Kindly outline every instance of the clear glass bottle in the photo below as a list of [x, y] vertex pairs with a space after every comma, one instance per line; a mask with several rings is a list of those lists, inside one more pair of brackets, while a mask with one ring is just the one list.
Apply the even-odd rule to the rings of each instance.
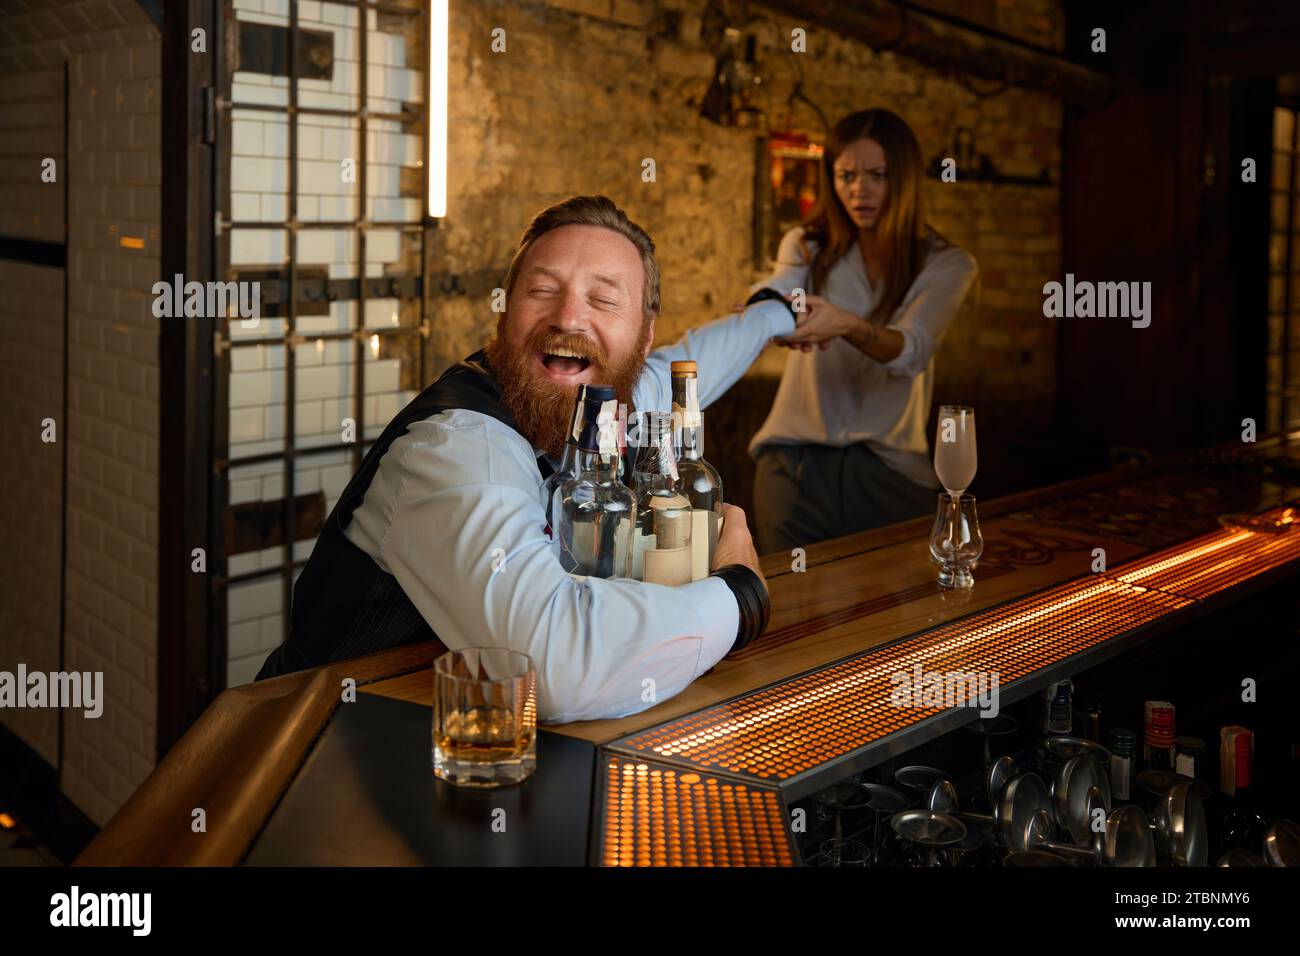
[[638, 579], [673, 585], [689, 583], [691, 579], [692, 513], [691, 502], [674, 487], [679, 477], [674, 448], [672, 417], [669, 413], [654, 411], [641, 414], [638, 428], [639, 446], [632, 470], [637, 510], [637, 528], [633, 548], [632, 575]]
[[1137, 735], [1133, 730], [1118, 727], [1110, 729], [1107, 740], [1107, 744], [1112, 756], [1110, 764], [1110, 778], [1113, 798], [1118, 801], [1130, 801], [1134, 766], [1136, 761]]
[[621, 459], [618, 437], [617, 400], [592, 401], [591, 386], [583, 406], [583, 422], [578, 441], [576, 475], [560, 484], [557, 493], [558, 535], [560, 558], [565, 570], [575, 574], [602, 578], [631, 577], [631, 550], [635, 516], [635, 501], [631, 491], [620, 479]]
[[1146, 770], [1170, 771], [1174, 770], [1175, 715], [1175, 706], [1172, 702], [1157, 700], [1144, 701], [1143, 756]]
[[559, 468], [543, 481], [540, 491], [540, 499], [545, 515], [548, 528], [554, 536], [555, 522], [555, 495], [560, 486], [567, 480], [577, 475], [578, 445], [584, 414], [584, 403], [589, 396], [593, 401], [603, 402], [614, 398], [614, 389], [604, 386], [592, 386], [580, 384], [577, 390], [569, 437], [566, 441]]
[[[696, 533], [703, 531], [707, 537], [707, 557], [704, 573], [712, 569], [716, 550], [724, 498], [722, 480], [718, 471], [703, 458], [703, 420], [698, 397], [697, 365], [695, 361], [675, 361], [671, 363], [672, 407], [675, 428], [679, 429], [676, 490], [690, 501], [693, 511], [701, 513], [695, 516]], [[696, 545], [701, 561], [706, 559], [698, 539]]]
[[1044, 690], [1042, 696], [1042, 732], [1048, 736], [1070, 735], [1073, 731], [1072, 718], [1073, 683], [1068, 677], [1048, 685]]

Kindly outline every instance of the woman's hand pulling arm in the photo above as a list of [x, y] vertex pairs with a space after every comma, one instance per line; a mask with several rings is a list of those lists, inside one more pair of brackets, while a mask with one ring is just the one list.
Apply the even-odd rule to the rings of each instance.
[[792, 335], [774, 340], [779, 344], [803, 348], [806, 352], [813, 344], [825, 348], [831, 339], [841, 337], [868, 356], [882, 363], [891, 361], [901, 354], [904, 344], [903, 335], [894, 329], [875, 325], [864, 318], [834, 305], [821, 296], [811, 295], [806, 298], [806, 311], [796, 314], [797, 328]]

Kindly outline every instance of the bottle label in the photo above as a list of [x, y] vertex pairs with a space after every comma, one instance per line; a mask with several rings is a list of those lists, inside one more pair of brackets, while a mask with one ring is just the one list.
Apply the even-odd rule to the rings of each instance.
[[619, 420], [618, 403], [617, 398], [602, 402], [597, 418], [600, 453], [618, 456], [620, 452], [620, 440], [618, 424]]
[[644, 578], [645, 582], [674, 586], [689, 583], [692, 579], [692, 562], [691, 547], [687, 545], [679, 548], [657, 548], [644, 552]]
[[[698, 379], [694, 377], [682, 377], [678, 379], [682, 386], [682, 395], [675, 395], [672, 407], [672, 413], [681, 427], [696, 427], [702, 424], [702, 420], [698, 398]], [[679, 405], [679, 398], [684, 404]]]
[[645, 581], [644, 556], [645, 552], [656, 548], [656, 538], [654, 534], [645, 535], [637, 532], [633, 538], [632, 565], [631, 575], [634, 580]]
[[1111, 765], [1111, 781], [1113, 789], [1113, 795], [1116, 799], [1129, 800], [1129, 791], [1130, 761], [1128, 757], [1112, 756]]
[[664, 435], [660, 446], [661, 450], [660, 453], [663, 457], [669, 474], [674, 482], [679, 481], [679, 473], [677, 467], [673, 446], [672, 435], [669, 433]]
[[1253, 747], [1253, 737], [1252, 732], [1235, 724], [1220, 728], [1220, 790], [1229, 795], [1235, 795], [1237, 786], [1249, 786], [1250, 776], [1250, 760]]
[[655, 535], [658, 541], [657, 548], [673, 550], [689, 546], [692, 532], [692, 514], [689, 501], [682, 495], [676, 494], [671, 497], [663, 496], [652, 496], [649, 503], [652, 513], [652, 521]]
[[692, 580], [701, 580], [707, 577], [711, 568], [711, 548], [716, 548], [716, 513], [702, 509], [693, 509], [692, 514]]

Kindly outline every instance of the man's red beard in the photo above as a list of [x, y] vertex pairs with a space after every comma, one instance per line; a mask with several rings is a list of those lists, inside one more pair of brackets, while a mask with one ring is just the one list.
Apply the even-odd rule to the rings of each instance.
[[484, 347], [488, 361], [501, 387], [503, 400], [515, 420], [517, 429], [533, 446], [558, 459], [569, 436], [578, 385], [567, 386], [539, 377], [533, 365], [534, 353], [565, 349], [587, 357], [594, 372], [591, 383], [612, 386], [619, 401], [632, 410], [632, 392], [644, 365], [644, 352], [650, 333], [650, 323], [644, 323], [636, 347], [623, 362], [613, 364], [597, 341], [580, 335], [567, 335], [539, 327], [529, 337], [522, 349], [514, 349], [506, 341], [506, 317], [504, 313], [499, 320], [495, 337]]

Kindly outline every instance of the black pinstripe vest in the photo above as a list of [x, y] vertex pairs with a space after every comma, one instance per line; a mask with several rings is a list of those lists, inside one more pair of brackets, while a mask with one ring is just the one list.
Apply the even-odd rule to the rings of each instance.
[[[515, 429], [514, 419], [502, 402], [500, 388], [482, 349], [451, 368], [413, 400], [388, 424], [335, 504], [293, 589], [290, 637], [270, 654], [257, 676], [258, 680], [405, 644], [427, 640], [436, 636], [392, 575], [384, 572], [366, 552], [351, 542], [344, 533], [356, 508], [360, 505], [386, 451], [412, 424], [454, 407], [486, 414]], [[542, 478], [552, 472], [544, 457], [537, 460]]]

